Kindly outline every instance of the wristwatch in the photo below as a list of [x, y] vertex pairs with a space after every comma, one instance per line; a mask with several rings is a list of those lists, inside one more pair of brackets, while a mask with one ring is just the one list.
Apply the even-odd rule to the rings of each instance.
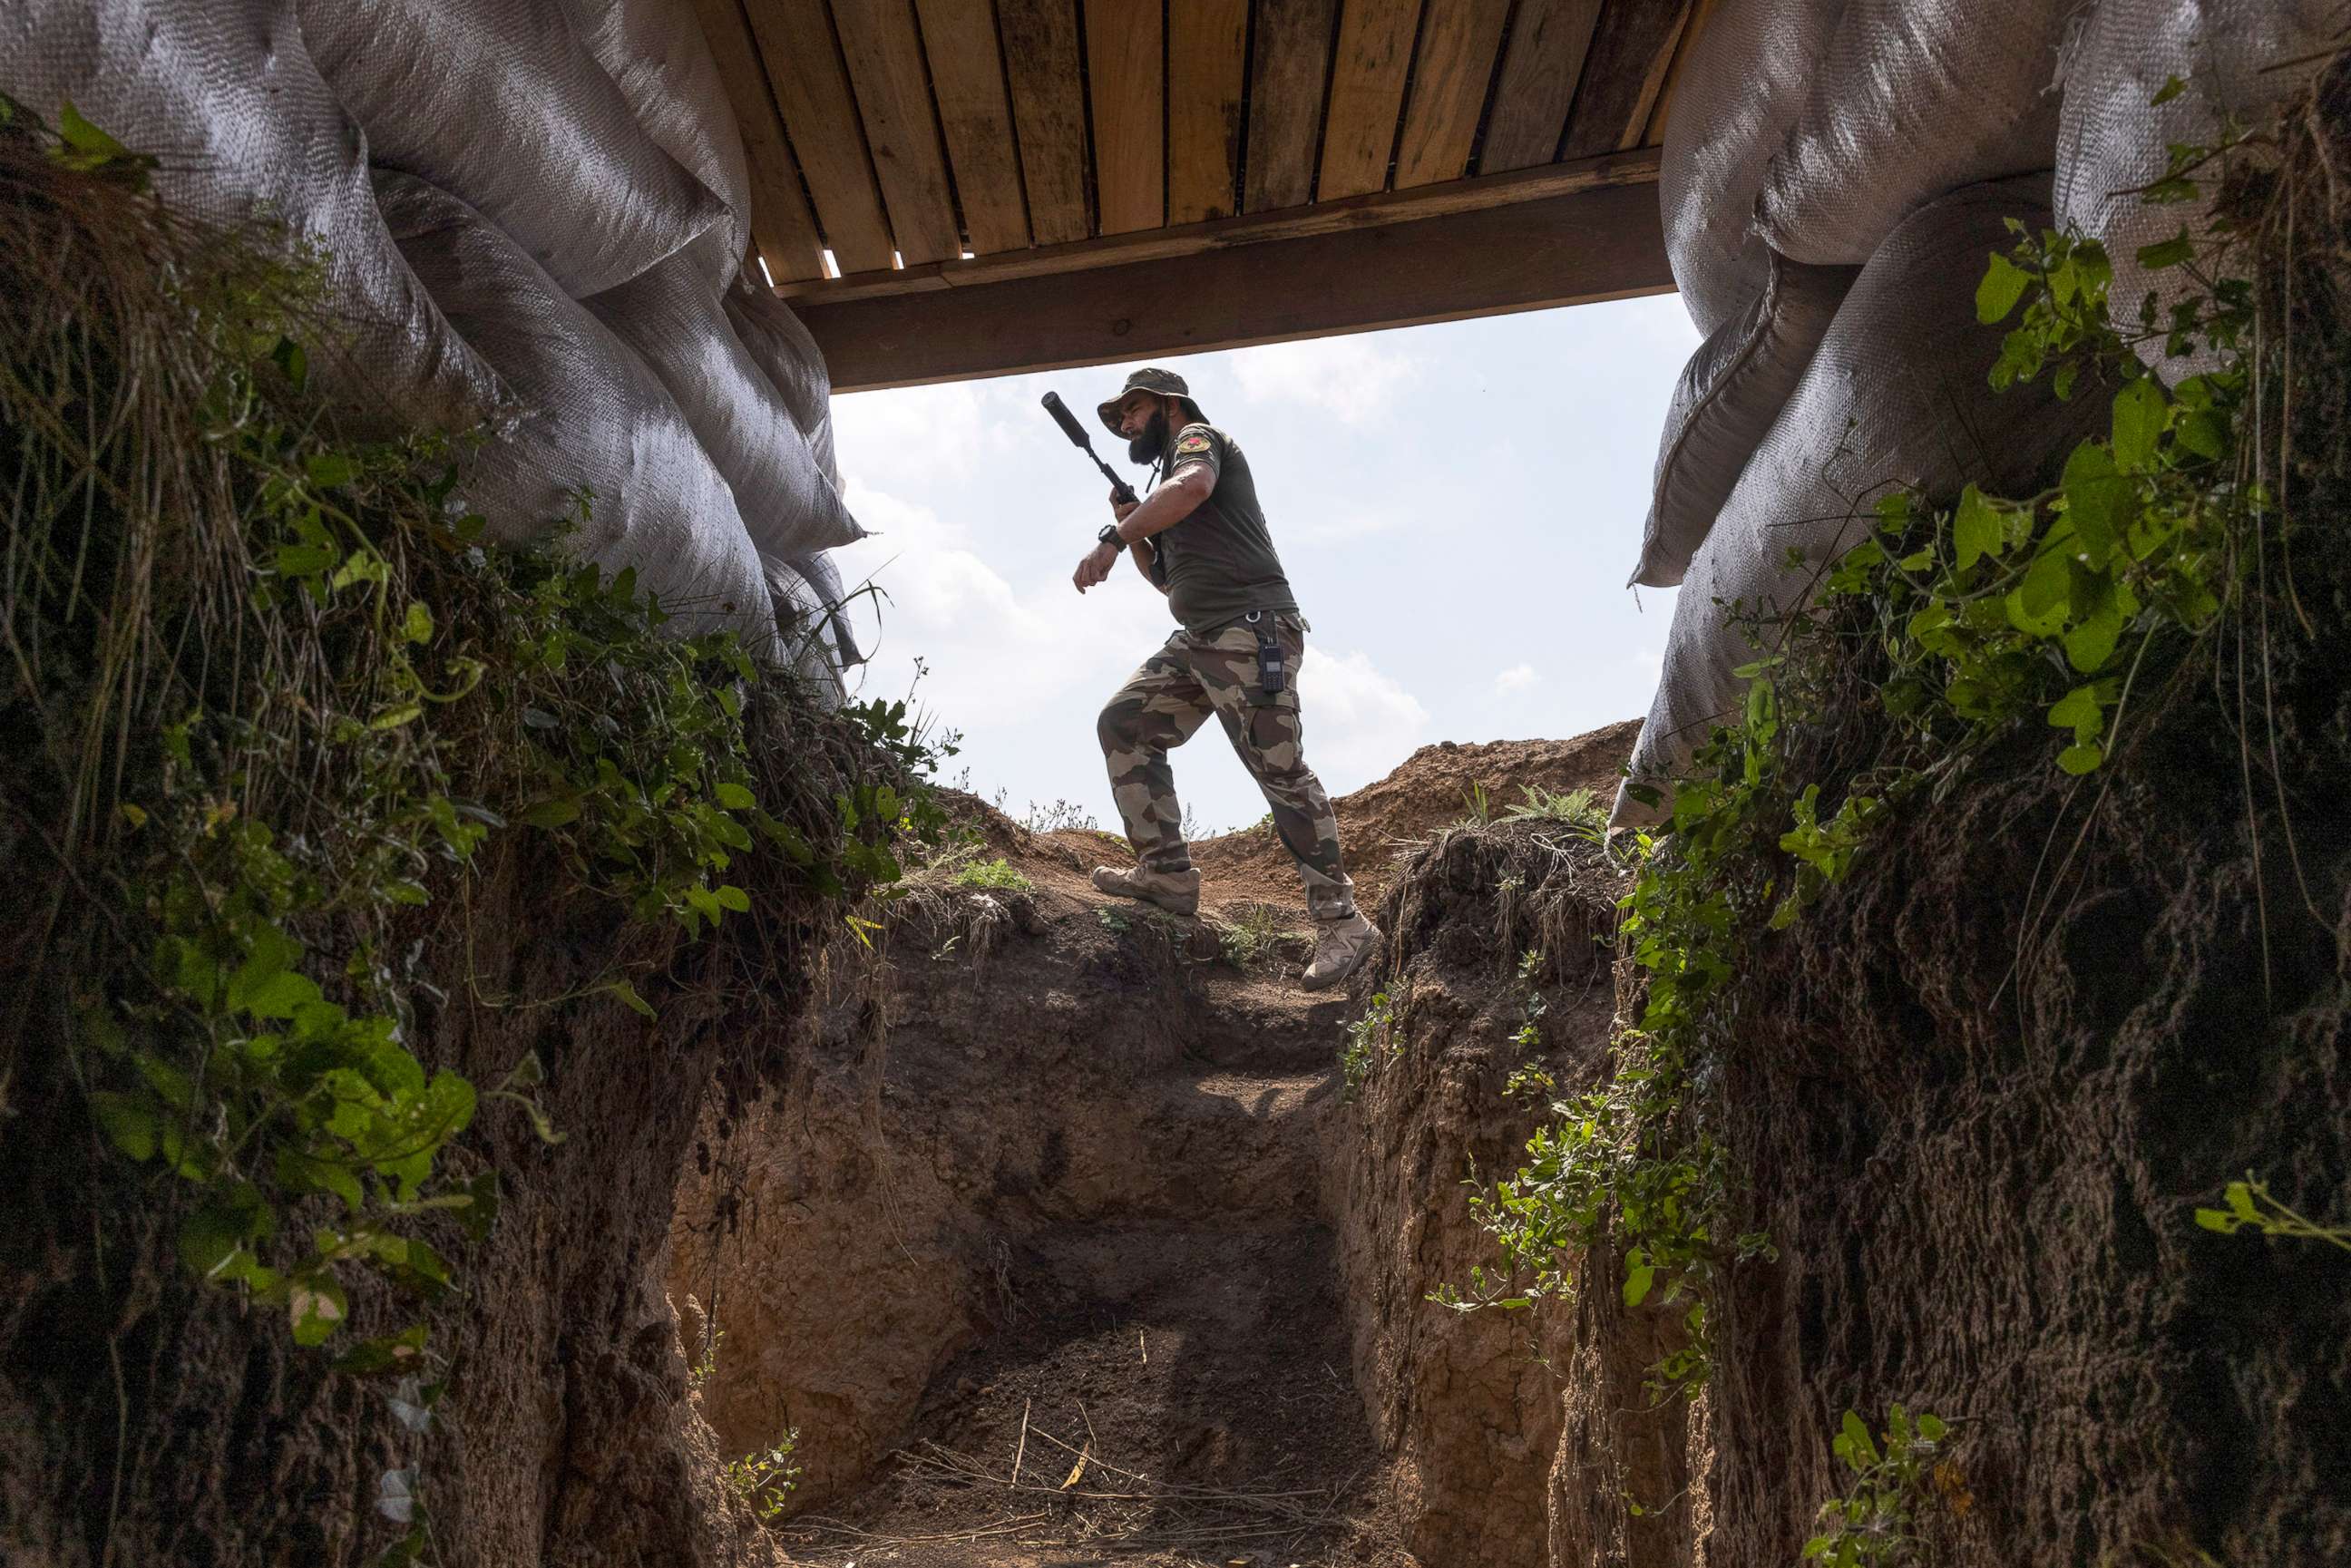
[[1114, 523], [1103, 527], [1097, 535], [1098, 542], [1120, 548], [1124, 548], [1125, 542], [1119, 532], [1118, 525]]

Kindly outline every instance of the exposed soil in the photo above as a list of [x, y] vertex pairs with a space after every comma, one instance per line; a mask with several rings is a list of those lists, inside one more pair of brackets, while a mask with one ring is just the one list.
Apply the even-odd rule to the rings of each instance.
[[[1312, 1563], [1497, 1568], [1541, 1561], [1560, 1391], [1520, 1322], [1461, 1317], [1424, 1299], [1480, 1255], [1461, 1183], [1472, 1157], [1491, 1165], [1524, 1141], [1536, 1108], [1502, 1099], [1520, 1008], [1510, 954], [1550, 933], [1574, 946], [1551, 976], [1582, 976], [1586, 999], [1546, 1026], [1561, 1063], [1590, 1057], [1610, 1015], [1604, 955], [1589, 940], [1614, 889], [1546, 844], [1537, 824], [1403, 838], [1462, 818], [1468, 782], [1506, 804], [1522, 783], [1605, 791], [1632, 737], [1629, 725], [1571, 742], [1426, 747], [1394, 776], [1337, 804], [1368, 888], [1405, 876], [1383, 908], [1400, 931], [1349, 995], [1308, 996], [1296, 987], [1304, 935], [1231, 946], [1235, 920], [1271, 932], [1305, 924], [1296, 877], [1277, 846], [1246, 833], [1200, 845], [1206, 918], [1185, 922], [1094, 892], [1087, 869], [1125, 857], [1123, 841], [1083, 831], [1033, 834], [972, 800], [961, 819], [1029, 888], [960, 891], [935, 875], [894, 907], [879, 963], [852, 948], [837, 955], [833, 1000], [777, 1091], [731, 1131], [705, 1120], [706, 1165], [683, 1189], [669, 1284], [698, 1340], [710, 1302], [724, 1338], [698, 1399], [729, 1453], [762, 1449], [796, 1427], [803, 1472], [782, 1537], [797, 1559], [826, 1564]], [[1342, 1103], [1342, 1027], [1375, 984], [1403, 991], [1418, 1042], [1359, 1105]], [[1534, 894], [1496, 915], [1497, 882], [1514, 866], [1533, 872]]]

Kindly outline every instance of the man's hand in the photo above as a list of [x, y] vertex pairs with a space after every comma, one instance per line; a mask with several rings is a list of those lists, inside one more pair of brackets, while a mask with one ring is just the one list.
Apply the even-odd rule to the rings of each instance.
[[1113, 487], [1109, 496], [1114, 521], [1122, 522], [1140, 506], [1139, 500], [1122, 500], [1118, 489]]
[[1073, 576], [1074, 586], [1081, 593], [1106, 580], [1123, 551], [1119, 548], [1107, 543], [1098, 545], [1081, 560]]

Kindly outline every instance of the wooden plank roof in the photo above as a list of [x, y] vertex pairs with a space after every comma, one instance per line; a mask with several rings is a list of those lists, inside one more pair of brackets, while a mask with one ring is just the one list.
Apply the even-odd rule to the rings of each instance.
[[[1669, 289], [1652, 186], [1674, 68], [1714, 0], [696, 0], [745, 136], [754, 179], [753, 243], [774, 284], [801, 312], [845, 390], [1134, 358]], [[1395, 275], [1384, 280], [1341, 279], [1333, 270], [1375, 265]]]

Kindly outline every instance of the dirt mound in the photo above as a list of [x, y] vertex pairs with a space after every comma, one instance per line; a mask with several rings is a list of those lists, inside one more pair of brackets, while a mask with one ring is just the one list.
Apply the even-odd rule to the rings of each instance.
[[[1459, 744], [1448, 741], [1421, 747], [1385, 778], [1333, 801], [1350, 871], [1365, 908], [1375, 905], [1396, 879], [1400, 859], [1437, 830], [1471, 815], [1479, 789], [1494, 813], [1520, 803], [1530, 787], [1558, 792], [1587, 788], [1605, 810], [1641, 726], [1631, 719], [1569, 739]], [[1194, 858], [1204, 875], [1204, 901], [1224, 908], [1252, 903], [1303, 910], [1294, 865], [1267, 823], [1195, 844]], [[1123, 839], [1113, 839], [1121, 855], [1127, 852]]]

